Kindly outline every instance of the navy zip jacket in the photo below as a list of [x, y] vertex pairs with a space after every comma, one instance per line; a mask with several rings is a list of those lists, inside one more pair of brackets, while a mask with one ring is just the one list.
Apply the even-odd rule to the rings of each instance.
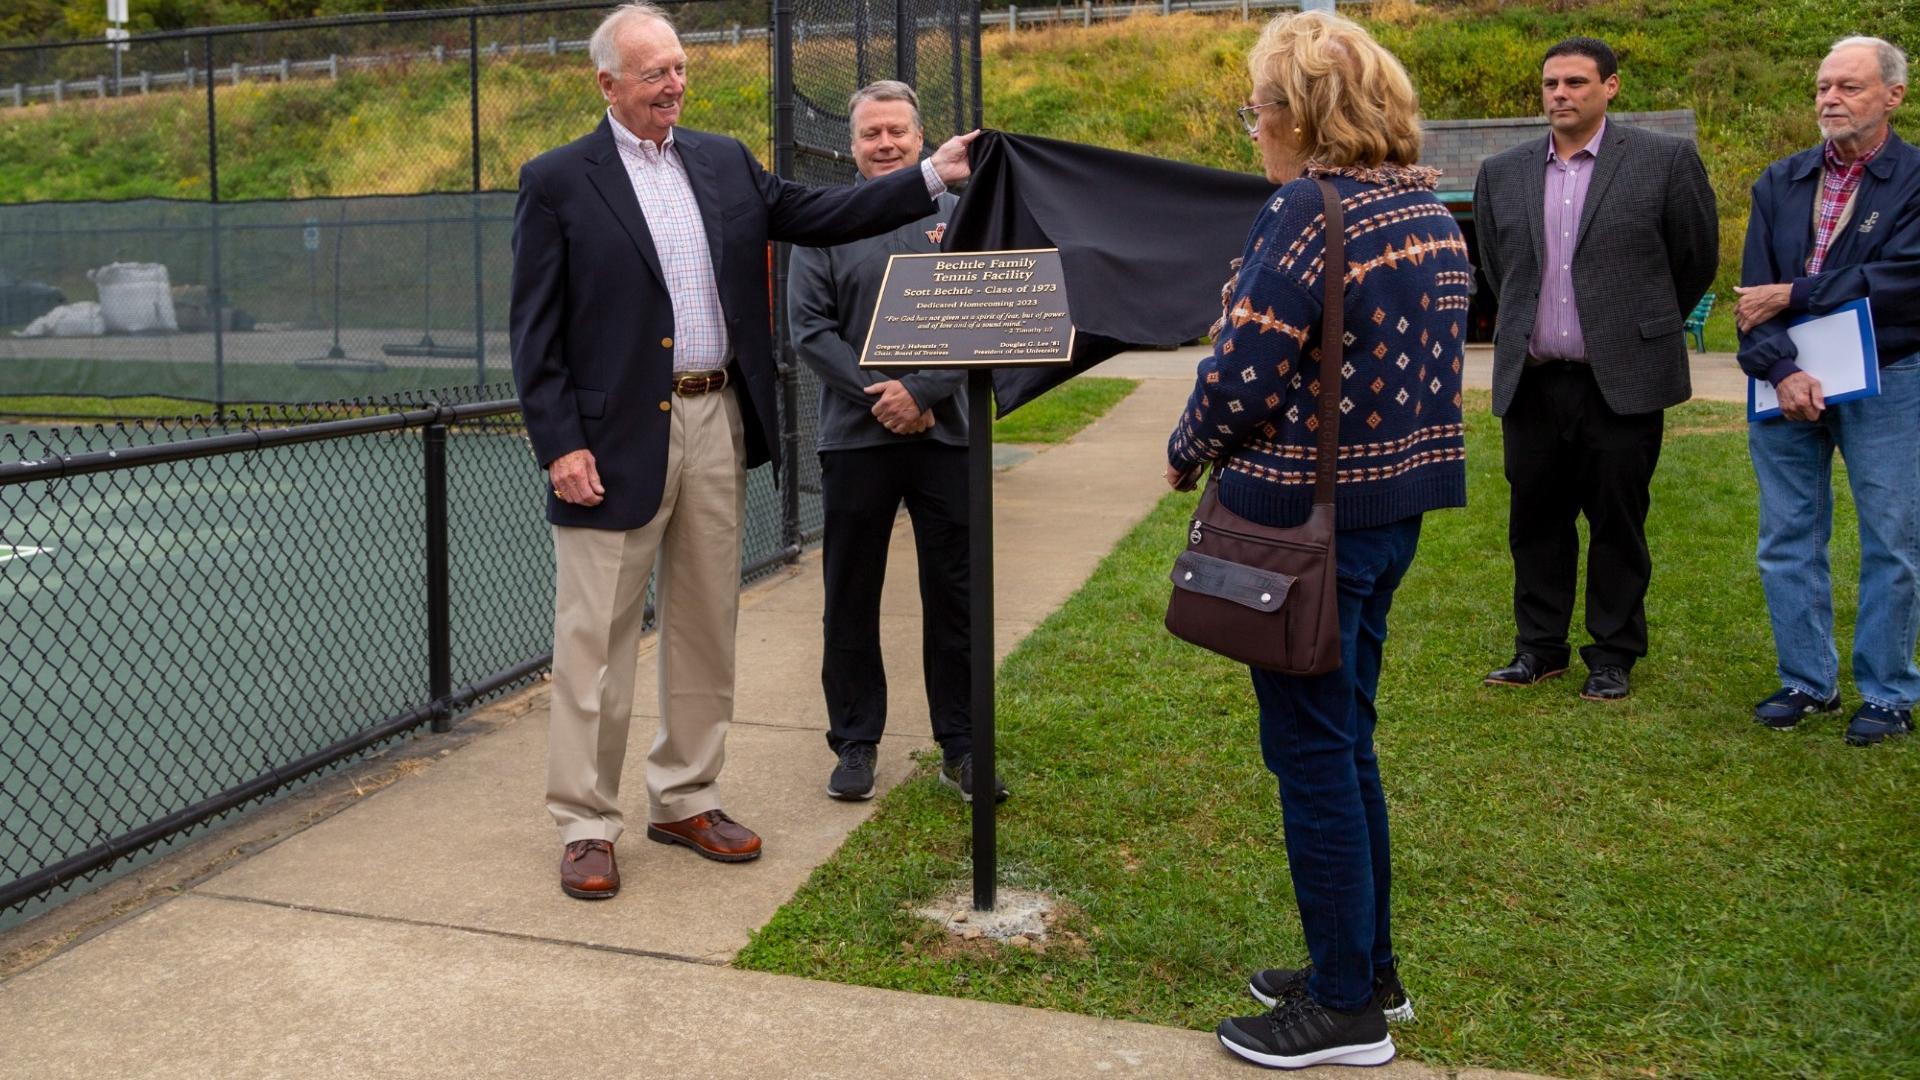
[[1749, 375], [1776, 384], [1798, 371], [1796, 350], [1786, 332], [1794, 316], [1824, 314], [1862, 297], [1869, 299], [1881, 367], [1920, 352], [1920, 151], [1889, 130], [1885, 147], [1864, 169], [1847, 227], [1833, 238], [1821, 273], [1808, 278], [1804, 270], [1813, 245], [1813, 214], [1820, 195], [1824, 143], [1771, 164], [1754, 185], [1741, 274], [1742, 285], [1791, 283], [1791, 300], [1783, 313], [1740, 336], [1739, 364]]

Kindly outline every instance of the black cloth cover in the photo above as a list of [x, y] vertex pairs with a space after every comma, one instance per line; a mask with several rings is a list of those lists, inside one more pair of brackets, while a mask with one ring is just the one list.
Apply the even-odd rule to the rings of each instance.
[[1062, 382], [1127, 349], [1181, 345], [1204, 336], [1220, 314], [1220, 291], [1257, 215], [1276, 187], [1264, 178], [1061, 141], [987, 130], [971, 146], [972, 175], [946, 231], [942, 250], [956, 252], [1055, 247], [1061, 250], [1069, 308], [1076, 331], [1072, 367], [997, 368], [992, 374], [998, 416], [1003, 416]]

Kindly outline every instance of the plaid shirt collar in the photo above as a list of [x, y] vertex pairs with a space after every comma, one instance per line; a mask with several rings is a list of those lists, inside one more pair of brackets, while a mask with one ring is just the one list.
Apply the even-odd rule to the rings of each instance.
[[653, 159], [676, 147], [675, 129], [670, 129], [665, 139], [659, 143], [638, 137], [620, 122], [609, 107], [607, 111], [607, 117], [617, 146], [622, 152], [639, 156], [645, 159]]
[[1822, 268], [1841, 219], [1869, 164], [1888, 143], [1884, 137], [1882, 142], [1850, 163], [1841, 161], [1832, 140], [1828, 140], [1823, 147], [1824, 171], [1813, 246], [1806, 264], [1807, 275], [1817, 275]]
[[1848, 179], [1856, 181], [1868, 163], [1874, 159], [1887, 146], [1887, 140], [1884, 136], [1880, 143], [1870, 150], [1862, 154], [1850, 163], [1844, 162], [1840, 159], [1835, 143], [1828, 139], [1823, 146], [1823, 155], [1828, 175], [1831, 176], [1836, 173], [1845, 174]]

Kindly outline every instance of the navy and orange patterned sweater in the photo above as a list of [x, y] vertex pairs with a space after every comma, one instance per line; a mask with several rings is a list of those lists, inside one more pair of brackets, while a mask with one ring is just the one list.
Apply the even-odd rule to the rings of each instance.
[[[1371, 169], [1309, 170], [1332, 180], [1342, 200], [1348, 265], [1340, 411], [1335, 521], [1342, 530], [1383, 525], [1433, 509], [1466, 504], [1465, 457], [1461, 402], [1463, 356], [1472, 272], [1461, 231], [1433, 192], [1438, 173], [1428, 167], [1389, 165]], [[1322, 366], [1320, 335], [1324, 219], [1321, 195], [1311, 177], [1281, 186], [1255, 221], [1234, 278], [1228, 282], [1213, 354], [1199, 365], [1197, 385], [1168, 444], [1169, 463], [1183, 470], [1218, 461], [1222, 501], [1232, 512], [1267, 525], [1290, 526], [1304, 521], [1311, 509], [1317, 453], [1316, 397]]]

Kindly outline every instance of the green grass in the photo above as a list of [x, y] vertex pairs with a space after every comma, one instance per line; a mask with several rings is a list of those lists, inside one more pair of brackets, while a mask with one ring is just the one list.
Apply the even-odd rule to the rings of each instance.
[[[1654, 493], [1651, 656], [1636, 669], [1636, 695], [1614, 707], [1579, 702], [1571, 677], [1525, 693], [1482, 688], [1478, 677], [1510, 654], [1506, 500], [1498, 432], [1481, 393], [1470, 400], [1470, 509], [1430, 515], [1417, 564], [1398, 595], [1381, 694], [1380, 752], [1395, 834], [1395, 940], [1420, 1019], [1395, 1031], [1403, 1052], [1434, 1065], [1495, 1067], [1582, 1077], [1920, 1076], [1920, 935], [1914, 918], [1920, 870], [1920, 748], [1846, 748], [1832, 716], [1783, 735], [1754, 726], [1746, 709], [1774, 688], [1770, 634], [1754, 564], [1755, 498], [1738, 406], [1696, 403], [1673, 410]], [[997, 700], [1002, 770], [1015, 790], [999, 826], [1004, 882], [1051, 891], [1071, 904], [1070, 937], [1041, 954], [953, 943], [909, 912], [968, 872], [966, 814], [922, 771], [897, 789], [736, 960], [741, 967], [1205, 1029], [1251, 1008], [1242, 988], [1247, 969], [1304, 958], [1283, 850], [1274, 782], [1259, 762], [1254, 705], [1244, 669], [1172, 639], [1161, 627], [1168, 561], [1181, 547], [1193, 496], [1171, 494], [1103, 563], [1090, 582], [1003, 663]], [[1834, 545], [1839, 626], [1852, 626], [1857, 543], [1843, 483]]]
[[1133, 379], [1083, 376], [1054, 388], [994, 424], [994, 441], [1001, 443], [1062, 443], [1104, 414], [1139, 386], [1138, 381]]

